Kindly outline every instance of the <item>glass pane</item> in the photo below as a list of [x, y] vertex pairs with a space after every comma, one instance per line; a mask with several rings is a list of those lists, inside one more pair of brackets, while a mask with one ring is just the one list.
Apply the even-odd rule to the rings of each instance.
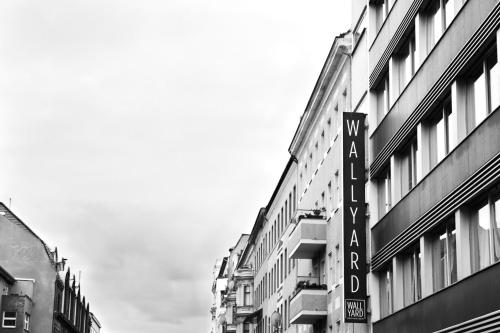
[[448, 244], [449, 276], [449, 280], [450, 284], [456, 282], [457, 280], [457, 268], [456, 245], [456, 231], [454, 223], [450, 228], [448, 236]]
[[486, 92], [486, 85], [485, 76], [483, 72], [474, 82], [473, 86], [474, 92], [474, 101], [475, 123], [476, 126], [484, 120], [488, 114], [487, 110], [487, 106], [486, 101], [487, 103]]
[[476, 211], [473, 217], [473, 224], [470, 235], [471, 239], [471, 266], [473, 273], [489, 265], [489, 249], [490, 245], [489, 236], [490, 223], [489, 218], [489, 205], [484, 205]]
[[446, 117], [446, 123], [445, 121], [446, 131], [447, 153], [448, 153], [452, 150], [453, 150], [457, 143], [456, 141], [457, 135], [457, 130], [456, 123], [457, 125], [456, 116], [456, 112], [453, 112], [451, 103], [449, 102], [445, 104], [445, 108], [444, 110]]
[[445, 10], [446, 16], [445, 21], [446, 19], [446, 27], [448, 27], [451, 23], [453, 19], [455, 16], [455, 0], [446, 0]]
[[491, 111], [495, 111], [500, 105], [500, 65], [497, 63], [491, 68], [490, 73], [490, 85], [491, 107]]
[[442, 34], [442, 28], [443, 24], [442, 19], [441, 8], [438, 8], [434, 14], [433, 17], [433, 32], [434, 44], [436, 44], [440, 38]]
[[447, 253], [446, 240], [447, 235], [445, 231], [438, 236], [434, 249], [434, 290], [436, 291], [441, 289], [446, 286], [445, 282], [446, 272], [446, 264], [447, 260], [446, 257]]
[[445, 120], [442, 118], [437, 122], [436, 127], [436, 145], [437, 163], [443, 159], [446, 155], [446, 139]]
[[421, 263], [422, 259], [421, 254], [419, 246], [417, 249], [416, 258], [416, 266], [417, 286], [417, 300], [420, 300], [422, 297], [421, 276]]
[[495, 219], [495, 223], [494, 223], [492, 232], [493, 232], [494, 254], [494, 258], [495, 262], [499, 261], [500, 259], [500, 198], [495, 201], [494, 206], [495, 216], [494, 214]]
[[479, 268], [481, 269], [488, 266], [490, 264], [489, 255], [490, 242], [489, 238], [490, 222], [490, 217], [489, 206], [485, 204], [478, 212], [478, 234], [479, 256]]

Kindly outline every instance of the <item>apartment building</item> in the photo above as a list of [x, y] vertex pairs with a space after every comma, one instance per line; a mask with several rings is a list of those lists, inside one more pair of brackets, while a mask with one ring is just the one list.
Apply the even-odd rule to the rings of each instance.
[[291, 157], [265, 210], [265, 218], [257, 221], [250, 236], [254, 258], [254, 309], [245, 332], [378, 332], [495, 332], [500, 330], [500, 263], [500, 112], [500, 68], [498, 64], [500, 29], [500, 0], [371, 0], [351, 2], [352, 24], [350, 30], [336, 37], [289, 148]]
[[291, 259], [288, 244], [293, 227], [293, 219], [297, 210], [297, 164], [292, 156], [288, 161], [265, 209], [261, 210], [262, 218], [257, 220], [252, 231], [251, 239], [255, 239], [255, 251], [254, 304], [256, 325], [255, 332], [270, 333], [279, 329], [283, 332], [297, 332], [295, 328], [290, 325], [290, 302], [294, 295], [298, 272], [296, 260]]
[[359, 6], [359, 17], [353, 30], [341, 35], [336, 38], [290, 147], [289, 152], [298, 159], [298, 214], [289, 244], [290, 258], [297, 260], [299, 278], [305, 285], [298, 284], [296, 293], [290, 304], [290, 323], [296, 325], [299, 332], [368, 332], [367, 319], [366, 245], [365, 190], [365, 130], [366, 86], [361, 76], [356, 82], [350, 74], [361, 69], [353, 67], [357, 63], [362, 64], [366, 57], [362, 55], [366, 42], [364, 22], [366, 12], [365, 7]]
[[225, 318], [225, 307], [222, 301], [226, 292], [227, 284], [227, 262], [228, 258], [226, 256], [221, 260], [217, 260], [214, 266], [213, 272], [212, 293], [213, 298], [212, 305], [210, 309], [211, 317], [211, 333], [222, 333], [223, 331], [222, 318]]
[[[248, 243], [249, 238], [249, 234], [242, 234], [234, 246], [229, 249], [229, 255], [227, 259], [227, 284], [221, 304], [225, 311], [224, 315], [221, 321], [222, 327], [224, 333], [241, 333], [243, 325], [240, 314], [242, 314], [237, 312], [242, 309], [238, 306], [241, 304], [241, 290], [237, 271], [239, 262], [240, 262]], [[250, 279], [253, 280], [253, 274]]]
[[384, 0], [369, 2], [369, 178], [369, 206], [371, 242], [370, 267], [371, 304], [373, 332], [491, 332], [500, 330], [500, 285], [498, 281], [500, 274], [500, 112], [500, 66], [498, 62], [499, 48], [500, 0], [449, 0], [423, 1]]
[[0, 261], [1, 265], [0, 274], [0, 285], [2, 289], [1, 300], [1, 319], [0, 332], [67, 333], [90, 333], [91, 323], [91, 314], [89, 310], [89, 306], [81, 292], [79, 283], [66, 265], [66, 260], [59, 257], [57, 249], [51, 250], [46, 243], [4, 204], [0, 202]]

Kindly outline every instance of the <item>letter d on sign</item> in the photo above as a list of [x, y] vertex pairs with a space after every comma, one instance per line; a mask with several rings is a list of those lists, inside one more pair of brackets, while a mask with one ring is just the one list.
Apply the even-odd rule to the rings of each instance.
[[359, 280], [357, 276], [353, 275], [351, 275], [351, 291], [352, 293], [356, 293], [359, 289]]

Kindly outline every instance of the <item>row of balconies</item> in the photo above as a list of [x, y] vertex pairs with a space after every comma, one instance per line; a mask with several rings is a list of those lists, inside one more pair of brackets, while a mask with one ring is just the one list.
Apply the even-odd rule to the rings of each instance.
[[[319, 278], [309, 277], [297, 277], [297, 288], [290, 304], [290, 319], [291, 324], [311, 324], [327, 316], [327, 291], [326, 286], [320, 285]], [[301, 218], [291, 235], [288, 244], [289, 244], [290, 258], [295, 259], [314, 259], [324, 251], [326, 247], [326, 232], [327, 224], [325, 220], [321, 218]]]
[[[297, 287], [290, 304], [290, 312], [291, 324], [311, 324], [318, 320], [327, 316], [327, 293], [326, 286], [320, 285], [319, 278], [307, 276], [308, 277], [297, 277]], [[326, 221], [319, 217], [305, 217], [301, 218], [290, 236], [288, 247], [291, 259], [313, 259], [322, 253], [326, 247], [326, 229], [327, 225]], [[234, 312], [235, 319], [249, 317], [253, 315], [255, 308], [251, 305], [240, 305], [236, 304], [236, 293], [229, 291], [225, 298], [225, 301], [235, 303]], [[253, 279], [254, 272], [252, 268], [247, 268], [243, 267], [234, 272], [234, 276], [236, 280], [249, 279]], [[227, 323], [226, 326], [226, 332], [236, 332], [236, 325]]]

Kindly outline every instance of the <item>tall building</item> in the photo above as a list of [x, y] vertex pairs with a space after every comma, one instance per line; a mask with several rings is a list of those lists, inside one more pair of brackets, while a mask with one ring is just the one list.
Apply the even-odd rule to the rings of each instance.
[[372, 0], [351, 2], [352, 23], [349, 31], [336, 37], [289, 148], [290, 158], [266, 207], [252, 229], [247, 246], [254, 259], [244, 259], [253, 271], [253, 311], [246, 307], [245, 326], [236, 332], [278, 333], [383, 332], [423, 333], [500, 332], [500, 162], [500, 70], [498, 63], [500, 30], [500, 0]]
[[26, 224], [4, 205], [0, 202], [0, 261], [2, 268], [0, 272], [0, 286], [2, 290], [0, 311], [2, 315], [1, 319], [0, 332], [67, 333], [90, 333], [91, 317], [89, 306], [81, 292], [80, 285], [75, 276], [71, 274], [69, 268], [65, 267], [66, 259], [59, 259], [57, 248], [53, 252], [42, 239], [29, 228]]
[[500, 0], [369, 1], [369, 44], [370, 135], [369, 146], [370, 202], [372, 319], [374, 332], [445, 332], [500, 331], [500, 283], [500, 203], [499, 199], [500, 169], [500, 113], [496, 112], [500, 105], [500, 66], [498, 62], [499, 46]]

